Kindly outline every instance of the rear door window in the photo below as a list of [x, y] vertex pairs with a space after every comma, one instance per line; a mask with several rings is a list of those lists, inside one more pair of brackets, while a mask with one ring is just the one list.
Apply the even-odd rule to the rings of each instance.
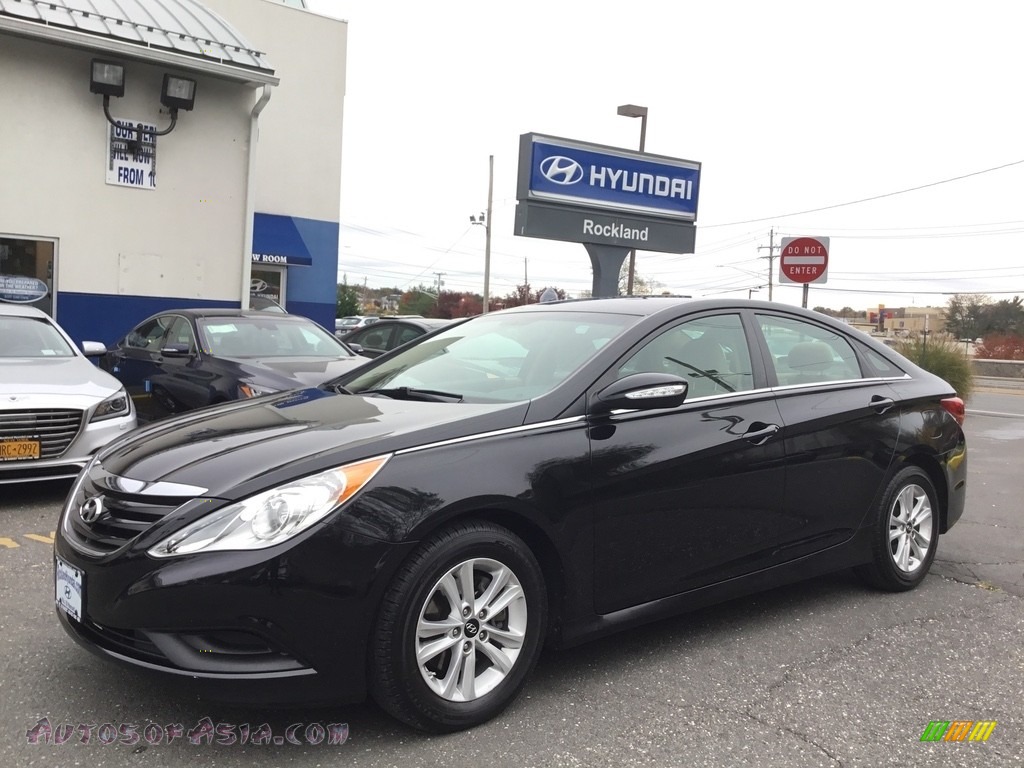
[[770, 354], [770, 364], [773, 368], [779, 386], [799, 385], [858, 379], [862, 377], [860, 366], [851, 343], [838, 332], [800, 320], [781, 316], [758, 314], [757, 319]]

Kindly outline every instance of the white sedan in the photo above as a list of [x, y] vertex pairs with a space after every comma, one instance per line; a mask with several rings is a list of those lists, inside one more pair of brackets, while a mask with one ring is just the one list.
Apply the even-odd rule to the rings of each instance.
[[71, 339], [48, 315], [31, 307], [0, 303], [0, 484], [75, 477], [98, 449], [136, 426], [136, 415], [130, 399], [119, 381], [93, 364], [87, 357], [105, 354], [105, 345], [95, 342], [83, 342], [84, 355]]

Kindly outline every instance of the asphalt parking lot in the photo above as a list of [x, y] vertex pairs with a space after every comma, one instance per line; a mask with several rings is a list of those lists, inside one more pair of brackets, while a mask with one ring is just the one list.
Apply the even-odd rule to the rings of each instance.
[[[0, 488], [0, 724], [0, 766], [179, 766], [192, 759], [219, 766], [784, 766], [1018, 766], [1024, 764], [1024, 556], [1020, 468], [1024, 463], [1024, 392], [985, 389], [970, 402], [967, 424], [970, 465], [968, 503], [964, 518], [941, 542], [934, 570], [918, 591], [894, 596], [868, 591], [848, 572], [735, 601], [562, 652], [546, 654], [523, 695], [502, 717], [472, 731], [443, 737], [421, 735], [393, 722], [370, 705], [309, 710], [265, 711], [201, 700], [185, 687], [103, 663], [75, 645], [61, 630], [53, 612], [51, 534], [68, 483]], [[921, 736], [931, 721], [995, 721], [987, 742], [921, 742]], [[30, 744], [27, 736], [45, 717], [52, 729], [47, 744]]]

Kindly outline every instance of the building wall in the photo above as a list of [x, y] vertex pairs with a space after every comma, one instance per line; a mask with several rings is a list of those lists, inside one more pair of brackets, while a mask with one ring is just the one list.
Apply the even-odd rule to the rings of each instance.
[[[113, 342], [145, 316], [176, 306], [239, 306], [243, 274], [251, 257], [244, 247], [250, 113], [260, 93], [254, 87], [191, 72], [113, 57], [126, 64], [126, 96], [111, 100], [111, 115], [168, 126], [169, 117], [158, 102], [163, 73], [171, 71], [197, 79], [195, 110], [180, 113], [174, 132], [157, 139], [157, 186], [153, 191], [106, 184], [107, 123], [102, 110], [102, 97], [89, 92], [89, 62], [103, 55], [0, 33], [0, 237], [53, 239], [56, 254], [53, 284], [57, 294], [53, 313], [75, 338]], [[288, 308], [333, 329], [337, 276], [342, 114], [344, 101], [346, 24], [266, 0], [203, 0], [265, 54], [281, 79], [260, 119], [255, 182], [255, 212], [293, 216], [314, 256], [312, 266], [288, 267]]]
[[288, 310], [309, 316], [331, 330], [335, 318], [341, 181], [342, 132], [346, 75], [347, 23], [267, 0], [203, 0], [206, 6], [223, 16], [258, 49], [265, 52], [281, 82], [261, 115], [256, 174], [256, 212], [295, 217], [307, 245], [315, 249], [312, 267], [292, 266], [288, 268]]
[[[81, 335], [106, 336], [106, 328], [128, 328], [137, 318], [104, 297], [166, 297], [237, 302], [241, 277], [248, 116], [253, 90], [208, 77], [197, 77], [197, 107], [192, 113], [182, 112], [173, 133], [157, 139], [157, 187], [151, 191], [106, 184], [107, 123], [102, 110], [102, 97], [89, 92], [89, 64], [96, 54], [5, 35], [0, 38], [0, 104], [4, 105], [0, 139], [0, 234], [56, 238], [57, 321], [81, 328]], [[160, 112], [159, 96], [164, 69], [126, 60], [126, 93], [122, 99], [111, 99], [111, 116], [149, 121], [162, 128], [169, 124], [169, 116]], [[66, 291], [97, 299], [84, 301], [83, 314], [66, 312], [59, 298]]]

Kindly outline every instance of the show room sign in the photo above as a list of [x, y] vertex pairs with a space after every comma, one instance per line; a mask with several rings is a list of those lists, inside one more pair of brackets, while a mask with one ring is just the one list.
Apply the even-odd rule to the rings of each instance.
[[108, 125], [106, 184], [152, 190], [156, 188], [156, 148], [155, 125], [141, 121], [131, 121], [121, 118], [115, 120], [116, 125]]

